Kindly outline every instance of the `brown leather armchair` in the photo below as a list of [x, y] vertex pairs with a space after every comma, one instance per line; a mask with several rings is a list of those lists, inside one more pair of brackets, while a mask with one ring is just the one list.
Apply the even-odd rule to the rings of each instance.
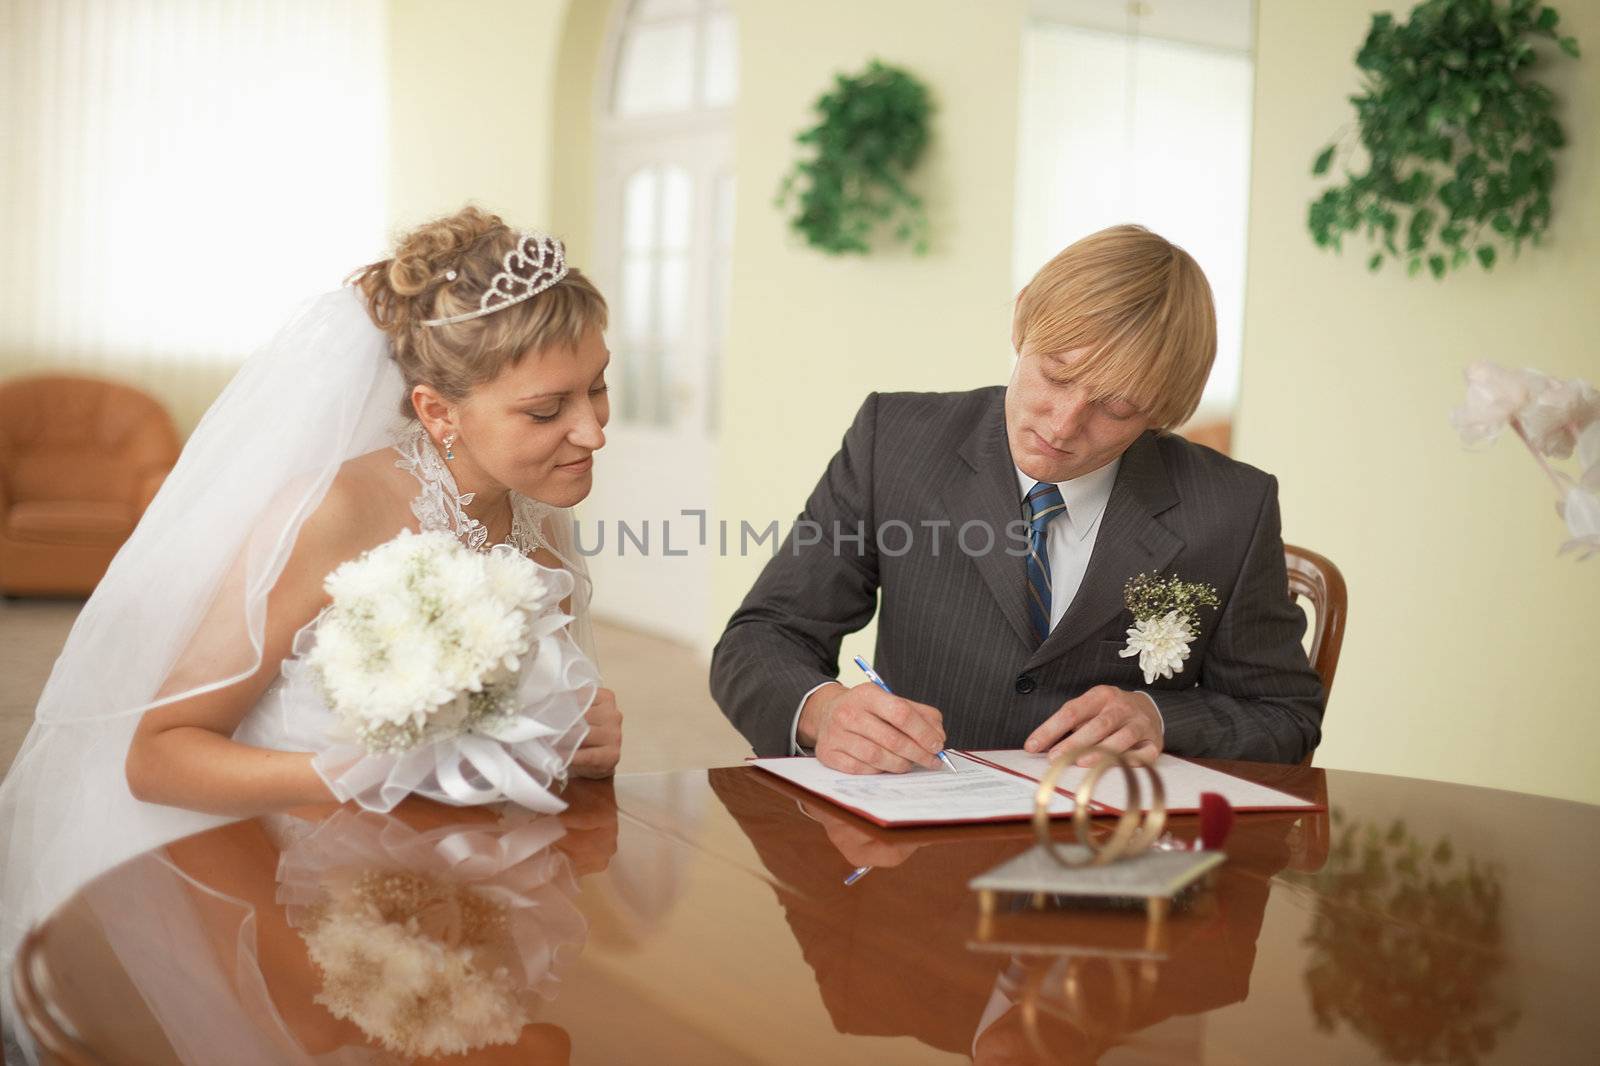
[[172, 420], [158, 402], [135, 388], [103, 380], [65, 375], [41, 375], [0, 382], [0, 595], [85, 595], [91, 592], [155, 495], [182, 447]]

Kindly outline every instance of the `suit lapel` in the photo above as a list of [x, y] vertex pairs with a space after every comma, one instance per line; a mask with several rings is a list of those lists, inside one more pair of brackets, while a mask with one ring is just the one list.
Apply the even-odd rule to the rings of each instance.
[[1034, 640], [1026, 611], [1026, 570], [1024, 557], [1008, 554], [1006, 549], [1020, 546], [1008, 539], [1008, 524], [1021, 520], [1021, 496], [1006, 436], [1003, 407], [1004, 390], [998, 391], [990, 407], [958, 451], [963, 463], [957, 464], [947, 485], [941, 492], [941, 500], [957, 531], [969, 521], [985, 523], [994, 533], [994, 548], [971, 557], [1009, 624], [1030, 647]]
[[1169, 565], [1185, 543], [1154, 518], [1178, 502], [1161, 457], [1154, 432], [1147, 432], [1135, 441], [1124, 454], [1096, 539], [1084, 579], [1064, 616], [1026, 664], [1026, 669], [1033, 669], [1076, 647], [1126, 608], [1123, 599], [1124, 584], [1138, 573], [1158, 571]]

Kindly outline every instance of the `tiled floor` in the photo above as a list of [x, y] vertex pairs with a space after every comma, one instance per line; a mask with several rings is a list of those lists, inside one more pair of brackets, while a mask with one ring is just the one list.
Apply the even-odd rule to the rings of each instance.
[[[596, 624], [596, 636], [605, 684], [614, 689], [624, 716], [624, 748], [619, 773], [728, 765], [744, 759], [750, 749], [716, 709], [707, 689], [705, 660], [692, 649], [616, 626]], [[62, 600], [0, 600], [0, 766], [8, 768], [30, 725], [35, 703], [81, 604]]]

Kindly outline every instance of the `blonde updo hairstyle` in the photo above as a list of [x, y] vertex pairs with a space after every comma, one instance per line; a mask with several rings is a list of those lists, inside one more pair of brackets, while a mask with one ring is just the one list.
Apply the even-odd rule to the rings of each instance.
[[473, 387], [491, 380], [530, 351], [574, 348], [590, 329], [605, 330], [608, 316], [606, 301], [588, 278], [571, 266], [562, 280], [536, 296], [474, 319], [425, 327], [422, 322], [474, 311], [521, 235], [497, 217], [472, 205], [422, 225], [400, 238], [393, 257], [360, 268], [348, 279], [363, 293], [370, 318], [386, 335], [406, 386], [400, 413], [415, 418], [411, 394], [417, 384], [429, 385], [448, 401], [461, 401]]

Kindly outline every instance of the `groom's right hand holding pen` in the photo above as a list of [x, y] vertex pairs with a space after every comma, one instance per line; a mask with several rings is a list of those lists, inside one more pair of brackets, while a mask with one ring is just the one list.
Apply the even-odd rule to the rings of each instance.
[[940, 754], [946, 746], [941, 713], [934, 707], [896, 696], [869, 682], [852, 687], [829, 684], [812, 693], [802, 708], [795, 735], [800, 745], [812, 749], [824, 766], [847, 773], [867, 774], [880, 772], [903, 773], [918, 766], [941, 770]]

